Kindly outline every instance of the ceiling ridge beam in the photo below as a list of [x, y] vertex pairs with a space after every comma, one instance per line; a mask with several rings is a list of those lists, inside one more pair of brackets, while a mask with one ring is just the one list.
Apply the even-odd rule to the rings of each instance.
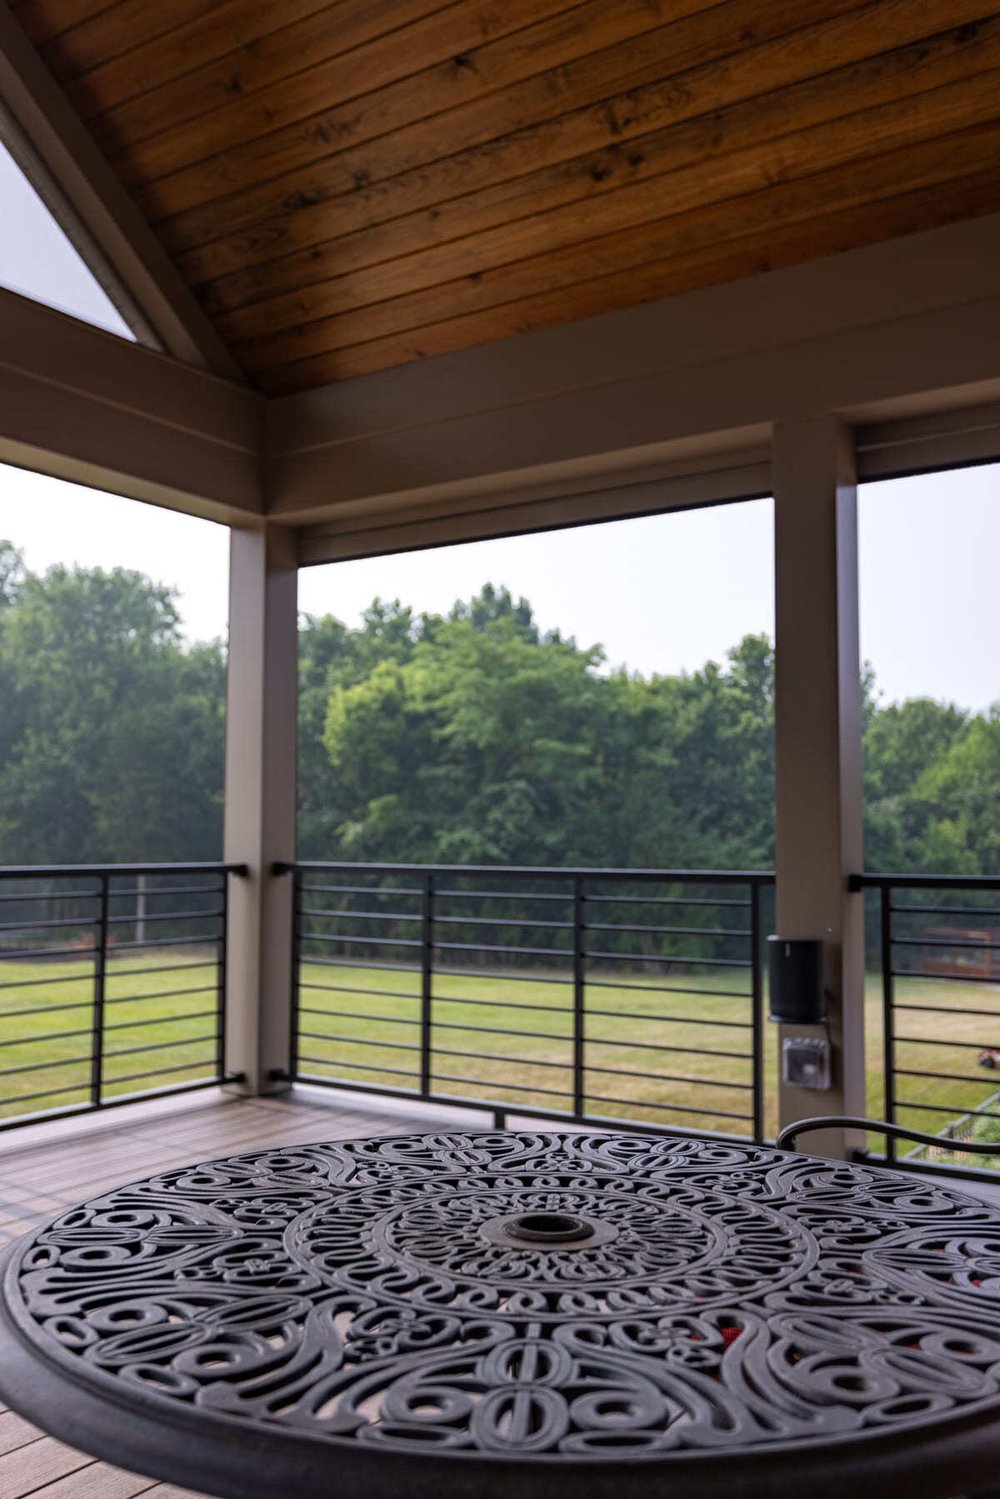
[[244, 375], [166, 253], [39, 56], [6, 4], [0, 6], [0, 136], [24, 173], [140, 342], [159, 348], [176, 359], [242, 383]]

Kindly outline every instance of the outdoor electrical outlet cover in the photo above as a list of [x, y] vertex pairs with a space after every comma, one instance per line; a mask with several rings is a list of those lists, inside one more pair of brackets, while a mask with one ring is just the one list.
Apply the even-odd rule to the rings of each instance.
[[831, 1054], [829, 1041], [823, 1038], [789, 1037], [782, 1041], [782, 1078], [785, 1083], [802, 1088], [823, 1091], [831, 1087]]

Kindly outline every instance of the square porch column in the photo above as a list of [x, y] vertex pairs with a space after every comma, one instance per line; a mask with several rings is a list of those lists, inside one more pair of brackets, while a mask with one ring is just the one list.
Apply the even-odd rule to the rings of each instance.
[[[824, 417], [777, 424], [772, 438], [775, 530], [776, 931], [782, 937], [822, 940], [824, 981], [828, 996], [828, 1027], [775, 1026], [780, 1061], [780, 1043], [787, 1035], [829, 1036], [832, 1048], [832, 1088], [819, 1092], [779, 1083], [779, 1125], [820, 1114], [865, 1114], [864, 1003], [864, 929], [862, 896], [848, 893], [848, 875], [863, 870], [860, 660], [858, 618], [857, 492], [852, 432], [837, 416]], [[853, 1142], [840, 1130], [809, 1135], [802, 1144], [809, 1152], [842, 1157]]]
[[296, 839], [297, 599], [297, 560], [292, 531], [268, 522], [255, 529], [233, 529], [231, 538], [230, 619], [227, 689], [224, 840], [225, 860], [247, 864], [249, 876], [231, 882], [227, 979], [227, 1071], [245, 1074], [239, 1090], [254, 1094], [281, 1091], [289, 1087], [292, 941], [292, 881], [271, 873], [273, 862], [294, 860]]

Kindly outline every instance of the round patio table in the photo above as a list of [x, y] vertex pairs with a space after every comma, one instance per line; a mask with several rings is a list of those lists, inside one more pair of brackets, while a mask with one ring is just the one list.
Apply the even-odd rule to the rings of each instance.
[[89, 1201], [13, 1245], [6, 1255], [0, 1323], [0, 1395], [17, 1411], [67, 1442], [123, 1467], [231, 1499], [270, 1495], [298, 1499], [531, 1499], [746, 1499], [751, 1496], [949, 1496], [994, 1487], [1000, 1466], [1000, 1212], [924, 1178], [711, 1139], [615, 1133], [470, 1132], [373, 1138], [256, 1152], [163, 1173]]

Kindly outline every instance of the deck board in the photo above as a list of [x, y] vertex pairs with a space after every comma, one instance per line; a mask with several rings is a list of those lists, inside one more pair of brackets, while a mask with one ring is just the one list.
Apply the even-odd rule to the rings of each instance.
[[[455, 1126], [470, 1115], [448, 1110], [426, 1111], [380, 1108], [374, 1098], [370, 1107], [307, 1093], [286, 1099], [238, 1099], [221, 1096], [167, 1113], [126, 1109], [80, 1122], [79, 1133], [67, 1135], [62, 1127], [33, 1128], [31, 1143], [22, 1146], [15, 1131], [0, 1138], [0, 1245], [89, 1196], [170, 1167], [278, 1145]], [[130, 1473], [96, 1461], [43, 1434], [0, 1403], [0, 1496], [4, 1499], [152, 1499], [200, 1499], [193, 1492]]]

